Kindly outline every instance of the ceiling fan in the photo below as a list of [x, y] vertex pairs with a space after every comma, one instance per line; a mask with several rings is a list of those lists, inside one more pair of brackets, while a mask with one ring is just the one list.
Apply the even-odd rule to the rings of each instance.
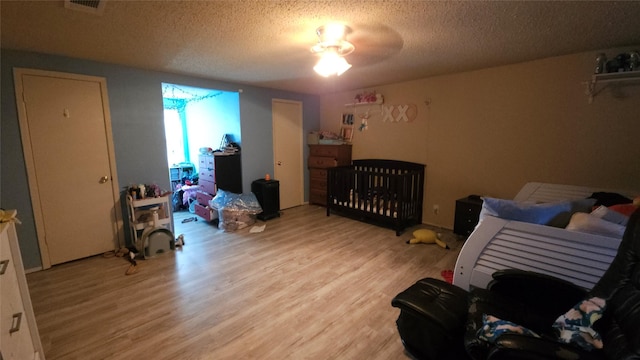
[[[311, 52], [320, 56], [318, 63], [314, 66], [314, 70], [319, 74], [326, 77], [334, 75], [339, 76], [351, 68], [353, 64], [363, 66], [375, 64], [395, 54], [402, 49], [404, 43], [400, 35], [392, 29], [383, 25], [358, 25], [356, 31], [347, 25], [336, 23], [320, 26], [316, 31], [318, 38], [318, 43], [311, 47]], [[353, 42], [346, 40], [350, 34]], [[349, 55], [351, 62], [344, 58]], [[358, 45], [358, 51], [354, 51], [356, 47], [354, 44]]]
[[352, 67], [346, 60], [344, 56], [351, 54], [355, 49], [354, 45], [347, 41], [346, 37], [352, 30], [348, 26], [341, 24], [334, 23], [319, 27], [316, 31], [319, 39], [318, 43], [311, 48], [312, 52], [321, 56], [320, 61], [314, 66], [314, 70], [320, 75], [326, 77], [333, 75], [340, 75]]

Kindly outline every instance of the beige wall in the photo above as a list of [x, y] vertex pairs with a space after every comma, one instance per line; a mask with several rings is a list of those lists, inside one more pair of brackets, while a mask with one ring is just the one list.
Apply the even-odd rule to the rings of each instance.
[[[526, 182], [535, 181], [626, 189], [640, 189], [640, 80], [615, 92], [607, 88], [589, 104], [584, 82], [590, 79], [594, 68], [596, 51], [450, 75], [442, 76], [376, 87], [376, 91], [383, 94], [386, 105], [416, 104], [418, 117], [413, 121], [396, 123], [383, 122], [379, 106], [356, 107], [357, 114], [370, 110], [369, 130], [355, 131], [353, 139], [353, 158], [383, 158], [419, 162], [427, 165], [423, 223], [453, 228], [455, 200], [471, 193], [511, 199]], [[321, 100], [321, 130], [338, 131], [342, 113], [354, 109], [343, 105], [352, 101], [356, 91], [323, 96]], [[609, 49], [605, 51], [610, 58], [626, 49]], [[436, 216], [432, 209], [437, 203], [441, 210]], [[356, 114], [356, 127], [360, 121]]]

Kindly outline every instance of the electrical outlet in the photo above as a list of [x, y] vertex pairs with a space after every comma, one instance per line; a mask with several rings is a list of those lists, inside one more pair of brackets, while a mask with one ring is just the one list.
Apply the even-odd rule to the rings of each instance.
[[439, 206], [438, 204], [434, 204], [433, 206], [433, 210], [434, 214], [438, 215], [439, 211]]

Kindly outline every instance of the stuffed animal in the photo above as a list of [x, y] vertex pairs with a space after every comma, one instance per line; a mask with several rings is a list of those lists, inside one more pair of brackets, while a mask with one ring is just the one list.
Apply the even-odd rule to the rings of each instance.
[[20, 220], [17, 219], [17, 210], [13, 209], [9, 210], [6, 210], [0, 209], [0, 223], [2, 223], [12, 221], [16, 222], [17, 224], [21, 224]]
[[434, 243], [441, 247], [445, 249], [449, 249], [449, 246], [443, 241], [438, 238], [438, 234], [435, 231], [427, 229], [414, 230], [413, 235], [415, 237], [407, 241], [407, 244], [417, 244], [421, 243], [428, 244], [432, 244]]

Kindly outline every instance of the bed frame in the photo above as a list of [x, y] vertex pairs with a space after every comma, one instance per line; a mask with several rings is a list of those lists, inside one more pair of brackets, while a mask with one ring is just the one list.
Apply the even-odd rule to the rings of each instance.
[[332, 212], [359, 220], [393, 228], [398, 236], [408, 227], [422, 223], [422, 209], [424, 190], [424, 181], [425, 165], [416, 163], [392, 160], [372, 159], [353, 160], [352, 165], [329, 168], [327, 178], [327, 217]]
[[[588, 290], [592, 288], [607, 269], [616, 254], [622, 238], [617, 238], [571, 231], [559, 228], [516, 221], [487, 216], [480, 222], [462, 247], [456, 263], [453, 284], [467, 290], [473, 287], [485, 288], [492, 279], [492, 275], [495, 271], [508, 268], [527, 270], [550, 275], [569, 281]], [[542, 183], [527, 183], [514, 199], [519, 201], [542, 202], [583, 199], [598, 191], [615, 192], [632, 198], [640, 192], [636, 192]]]

